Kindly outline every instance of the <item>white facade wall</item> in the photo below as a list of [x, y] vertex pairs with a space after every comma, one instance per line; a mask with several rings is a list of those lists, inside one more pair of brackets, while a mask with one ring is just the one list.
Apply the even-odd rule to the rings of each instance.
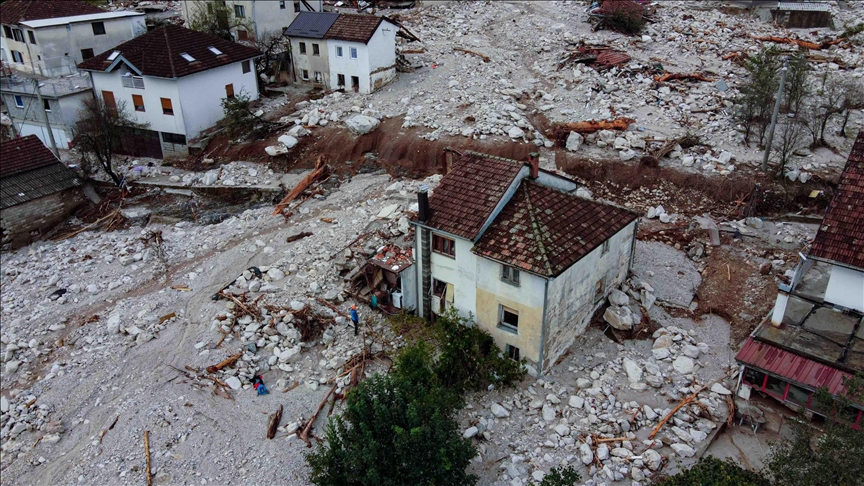
[[[233, 19], [236, 20], [244, 20], [250, 23], [251, 30], [250, 35], [259, 38], [268, 34], [281, 34], [284, 29], [288, 27], [297, 15], [293, 0], [287, 0], [283, 3], [278, 0], [227, 0], [226, 5], [234, 15], [235, 10], [234, 5], [240, 5], [244, 7], [244, 19]], [[201, 5], [210, 0], [183, 0], [181, 12], [188, 23], [190, 18]], [[307, 3], [313, 7], [313, 11], [321, 12], [323, 8], [323, 0], [307, 0]], [[300, 11], [309, 11], [302, 2], [298, 2]], [[236, 39], [236, 28], [234, 34]]]
[[[50, 140], [46, 126], [29, 121], [22, 123], [16, 123], [16, 126], [21, 136], [36, 135], [42, 141], [45, 146], [50, 148]], [[62, 150], [70, 148], [73, 136], [71, 130], [63, 128], [56, 128], [52, 126], [52, 130], [57, 148]]]
[[[455, 259], [432, 251], [431, 257], [431, 277], [454, 285], [454, 307], [462, 317], [476, 316], [477, 256], [470, 251], [474, 244], [469, 240], [449, 237], [455, 239]], [[418, 296], [422, 295], [422, 281], [417, 283], [419, 289]], [[422, 307], [422, 296], [419, 302], [418, 308]]]
[[179, 91], [180, 99], [175, 102], [175, 113], [182, 102], [182, 110], [185, 127], [185, 132], [173, 132], [186, 134], [187, 139], [196, 137], [204, 130], [211, 127], [225, 116], [220, 102], [226, 97], [226, 85], [233, 84], [234, 92], [238, 96], [242, 91], [252, 100], [257, 100], [259, 95], [253, 60], [250, 59], [250, 72], [243, 74], [242, 69], [242, 62], [238, 62], [186, 76], [180, 78], [176, 81]]
[[[329, 85], [331, 89], [338, 89], [338, 75], [341, 74], [345, 76], [345, 90], [352, 90], [352, 84], [351, 77], [355, 76], [359, 78], [359, 93], [369, 93], [371, 88], [370, 80], [369, 57], [369, 53], [366, 45], [358, 42], [351, 42], [333, 39], [328, 41], [328, 52], [330, 79]], [[351, 48], [357, 49], [357, 59], [351, 59]], [[343, 51], [343, 57], [337, 57], [337, 47], [342, 47]]]
[[[297, 82], [315, 84], [315, 72], [320, 72], [322, 76], [322, 81], [320, 84], [324, 86], [329, 86], [336, 80], [330, 78], [331, 69], [329, 62], [332, 56], [330, 55], [331, 45], [332, 41], [328, 41], [324, 39], [296, 38], [291, 38], [292, 50], [292, 61], [294, 66]], [[319, 45], [319, 56], [313, 55], [313, 44]], [[306, 49], [306, 54], [300, 54], [300, 42], [305, 43]], [[302, 79], [303, 70], [308, 71], [308, 79]]]
[[[181, 108], [177, 80], [144, 76], [144, 89], [127, 88], [122, 86], [122, 75], [131, 71], [125, 66], [118, 66], [114, 71], [108, 73], [100, 72], [92, 72], [93, 83], [96, 96], [102, 99], [102, 91], [111, 91], [118, 106], [123, 102], [127, 112], [139, 123], [148, 125], [145, 129], [161, 132], [165, 132], [177, 134], [185, 134], [184, 114]], [[172, 100], [173, 116], [163, 114], [160, 98], [167, 98]], [[145, 112], [135, 111], [132, 98], [133, 93], [143, 97]]]
[[382, 21], [375, 33], [368, 43], [367, 47], [368, 51], [370, 84], [370, 91], [376, 91], [396, 77], [396, 67], [395, 38], [398, 27], [386, 21]]
[[[10, 24], [10, 28], [21, 29], [25, 38], [24, 42], [17, 41], [6, 37], [4, 31], [0, 37], [0, 55], [4, 64], [12, 67], [17, 70], [27, 72], [39, 72], [39, 66], [37, 65], [38, 57], [41, 52], [37, 45], [33, 45], [29, 43], [27, 31], [31, 30]], [[13, 57], [11, 51], [21, 52], [23, 59], [23, 63], [13, 62]]]
[[864, 312], [864, 272], [844, 267], [833, 265], [831, 271], [827, 288], [825, 293], [824, 300], [833, 304], [856, 310], [860, 312]]

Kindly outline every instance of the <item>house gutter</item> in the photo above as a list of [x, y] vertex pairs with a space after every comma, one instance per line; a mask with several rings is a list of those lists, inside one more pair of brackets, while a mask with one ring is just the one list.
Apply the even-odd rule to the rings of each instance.
[[544, 283], [544, 299], [541, 326], [541, 333], [540, 350], [538, 360], [537, 379], [541, 377], [543, 370], [543, 364], [545, 340], [547, 324], [548, 288], [549, 280], [547, 279]]
[[630, 256], [628, 264], [628, 274], [632, 273], [632, 269], [635, 255], [635, 246], [637, 238], [638, 229], [639, 221], [638, 216], [635, 220], [633, 235], [631, 241], [631, 245]]

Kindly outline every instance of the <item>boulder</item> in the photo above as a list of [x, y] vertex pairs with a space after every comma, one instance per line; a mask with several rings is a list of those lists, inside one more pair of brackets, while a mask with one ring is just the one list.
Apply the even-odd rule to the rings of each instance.
[[696, 450], [686, 444], [677, 443], [670, 446], [675, 452], [679, 456], [685, 458], [692, 457], [696, 454]]
[[587, 466], [591, 464], [594, 459], [594, 455], [589, 445], [585, 443], [581, 443], [579, 447], [580, 454], [580, 458], [583, 464]]
[[700, 351], [697, 346], [689, 345], [685, 345], [682, 349], [682, 353], [687, 357], [695, 359], [699, 357]]
[[554, 407], [547, 403], [543, 406], [542, 411], [543, 420], [548, 423], [554, 421], [556, 416], [556, 412]]
[[380, 124], [380, 120], [364, 115], [355, 115], [347, 120], [345, 123], [352, 132], [358, 135], [361, 135], [369, 133], [377, 128]]
[[655, 339], [653, 346], [653, 349], [666, 348], [670, 347], [673, 343], [672, 337], [668, 334], [664, 334]]
[[289, 151], [286, 146], [281, 144], [270, 146], [265, 147], [265, 152], [270, 156], [276, 156], [285, 154]]
[[468, 439], [474, 437], [479, 431], [477, 427], [476, 426], [472, 426], [465, 430], [463, 434], [463, 438]]
[[497, 403], [493, 403], [490, 408], [494, 416], [500, 418], [505, 418], [510, 416], [510, 412], [506, 408], [501, 405]]
[[519, 138], [524, 138], [525, 134], [525, 132], [521, 129], [517, 127], [511, 127], [507, 132], [509, 137], [514, 139]]
[[614, 328], [620, 330], [629, 330], [634, 326], [632, 314], [629, 308], [625, 306], [618, 307], [614, 306], [610, 306], [604, 314], [603, 319]]
[[625, 293], [618, 289], [613, 289], [610, 294], [608, 298], [610, 304], [617, 306], [625, 306], [629, 304], [630, 300], [629, 296]]
[[651, 293], [643, 289], [640, 292], [640, 298], [642, 305], [646, 310], [650, 310], [656, 301], [656, 297]]
[[652, 449], [648, 449], [642, 453], [642, 458], [643, 462], [651, 471], [655, 471], [659, 470], [662, 465], [662, 457], [659, 453]]
[[565, 148], [569, 151], [574, 152], [578, 150], [584, 141], [584, 137], [580, 134], [576, 132], [570, 132], [566, 140]]
[[267, 275], [271, 280], [276, 281], [283, 279], [285, 276], [284, 272], [277, 268], [273, 267], [268, 270]]
[[642, 380], [643, 371], [637, 362], [629, 358], [624, 358], [623, 363], [624, 368], [627, 374], [629, 380], [634, 383], [643, 381]]
[[695, 366], [694, 362], [691, 358], [684, 356], [678, 356], [673, 362], [673, 369], [679, 373], [683, 375], [692, 373]]
[[730, 395], [733, 393], [732, 392], [721, 384], [720, 383], [716, 383], [712, 385], [710, 390], [715, 393], [717, 393], [721, 395]]
[[629, 148], [620, 152], [619, 151], [619, 156], [620, 160], [624, 161], [628, 161], [634, 159], [637, 155], [637, 153], [633, 150]]
[[281, 136], [277, 140], [281, 143], [288, 149], [290, 149], [297, 145], [298, 141], [296, 137], [286, 134]]
[[310, 135], [311, 132], [302, 125], [296, 125], [290, 129], [287, 133], [287, 135], [297, 138]]
[[647, 405], [643, 405], [642, 410], [643, 414], [647, 420], [654, 420], [657, 416], [652, 407], [651, 407]]
[[225, 380], [225, 383], [229, 386], [234, 390], [238, 390], [242, 388], [242, 384], [240, 380], [235, 376], [231, 376]]
[[577, 409], [579, 409], [583, 408], [585, 402], [583, 398], [578, 396], [573, 395], [575, 396], [571, 396], [568, 403], [570, 407]]
[[618, 137], [614, 140], [613, 144], [613, 148], [617, 150], [626, 150], [630, 148], [630, 144], [628, 140], [622, 137]]
[[109, 317], [106, 325], [107, 329], [110, 334], [115, 334], [120, 332], [121, 315], [118, 313], [112, 313]]

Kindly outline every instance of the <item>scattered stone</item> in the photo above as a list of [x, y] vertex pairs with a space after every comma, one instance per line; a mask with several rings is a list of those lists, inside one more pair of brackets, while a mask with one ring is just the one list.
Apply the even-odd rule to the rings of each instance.
[[478, 434], [479, 430], [476, 426], [472, 426], [465, 430], [463, 434], [463, 438], [468, 439], [472, 438], [473, 437]]
[[240, 380], [235, 376], [231, 376], [225, 380], [225, 383], [229, 386], [234, 390], [238, 390], [242, 388], [242, 384]]
[[675, 452], [679, 456], [685, 458], [692, 457], [696, 455], [696, 450], [686, 444], [676, 443], [671, 445], [671, 447]]
[[715, 383], [711, 386], [710, 390], [715, 393], [722, 395], [731, 395], [732, 393], [730, 390], [725, 387], [720, 383]]
[[510, 416], [510, 412], [504, 407], [497, 403], [493, 403], [490, 408], [493, 415], [499, 418], [505, 418]]
[[684, 356], [678, 356], [673, 362], [673, 369], [682, 375], [691, 374], [695, 366], [695, 365], [692, 359], [688, 357]]

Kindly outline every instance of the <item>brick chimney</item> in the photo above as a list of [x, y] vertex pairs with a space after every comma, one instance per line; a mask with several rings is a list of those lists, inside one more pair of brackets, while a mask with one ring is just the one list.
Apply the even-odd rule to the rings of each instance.
[[529, 177], [532, 179], [537, 179], [539, 175], [539, 153], [535, 152], [528, 153], [528, 162], [530, 166], [530, 172]]

